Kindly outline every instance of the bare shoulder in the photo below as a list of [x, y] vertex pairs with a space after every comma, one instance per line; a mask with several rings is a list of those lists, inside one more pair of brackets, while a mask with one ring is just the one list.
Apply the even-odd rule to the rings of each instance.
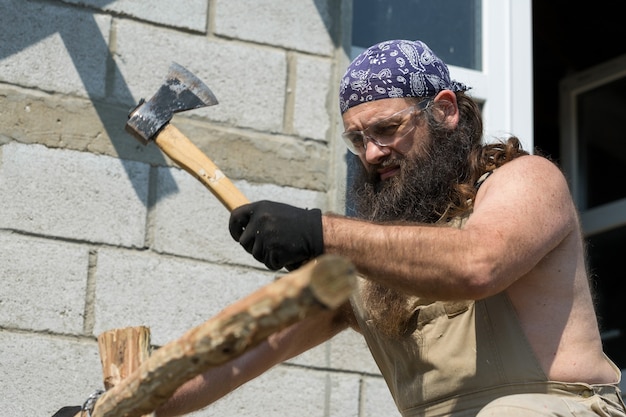
[[[502, 239], [507, 237], [519, 246], [515, 250], [522, 251], [527, 255], [523, 261], [532, 266], [578, 228], [578, 215], [566, 180], [559, 167], [549, 160], [539, 156], [529, 155], [520, 157], [503, 165], [490, 175], [477, 192], [473, 214], [465, 225], [466, 229], [485, 237], [491, 236], [490, 244], [494, 245]], [[511, 253], [511, 248], [503, 244], [502, 253]]]
[[477, 207], [483, 202], [497, 200], [505, 200], [518, 203], [525, 201], [531, 204], [539, 202], [546, 203], [550, 202], [562, 204], [567, 204], [572, 200], [567, 180], [558, 166], [547, 158], [535, 155], [527, 155], [515, 159], [499, 167], [487, 180], [479, 190], [476, 200]]
[[555, 163], [544, 157], [535, 155], [525, 155], [517, 158], [503, 165], [497, 169], [494, 178], [499, 177], [508, 181], [521, 182], [525, 182], [538, 180], [542, 183], [554, 181], [562, 185], [566, 185], [565, 178], [561, 170]]
[[534, 155], [526, 155], [517, 158], [503, 165], [499, 170], [531, 170], [545, 172], [549, 172], [553, 175], [563, 176], [559, 167], [552, 161], [542, 156]]

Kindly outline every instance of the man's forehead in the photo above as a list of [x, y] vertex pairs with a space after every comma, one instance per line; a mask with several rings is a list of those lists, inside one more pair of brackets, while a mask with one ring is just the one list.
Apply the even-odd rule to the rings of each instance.
[[381, 121], [415, 103], [415, 99], [409, 98], [390, 98], [366, 102], [350, 108], [342, 115], [344, 126], [347, 127], [350, 125], [369, 125]]

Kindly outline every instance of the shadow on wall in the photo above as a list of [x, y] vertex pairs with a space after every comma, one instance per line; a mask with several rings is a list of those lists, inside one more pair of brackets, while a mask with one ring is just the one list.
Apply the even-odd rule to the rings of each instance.
[[[315, 6], [322, 19], [335, 48], [344, 47], [350, 47], [350, 41], [347, 46], [342, 43], [342, 35], [347, 31], [348, 38], [352, 37], [351, 25], [345, 26], [341, 18], [347, 10], [342, 10], [343, 8], [344, 1], [328, 0], [314, 0]], [[349, 11], [351, 21], [352, 14], [351, 7]], [[349, 57], [349, 50], [343, 52]], [[330, 16], [326, 15], [330, 12]]]
[[[63, 84], [64, 66], [72, 65], [72, 74], [76, 72], [106, 132], [117, 155], [124, 160], [133, 160], [128, 144], [133, 139], [128, 135], [119, 133], [127, 120], [120, 117], [120, 113], [112, 114], [110, 107], [127, 106], [128, 110], [135, 106], [136, 102], [111, 51], [107, 33], [111, 29], [102, 25], [107, 15], [97, 10], [111, 5], [114, 0], [90, 0], [87, 7], [61, 2], [43, 2], [35, 0], [0, 0], [0, 69], [0, 80], [27, 88], [35, 88], [45, 91], [73, 95], [71, 83]], [[330, 0], [314, 0], [314, 4], [335, 46], [341, 45], [344, 31], [341, 20], [343, 3]], [[26, 62], [9, 59], [31, 48], [44, 48], [40, 43], [55, 37], [60, 38], [63, 50], [57, 54], [47, 49], [40, 54], [24, 54]], [[158, 165], [166, 165], [166, 158], [159, 152], [155, 152], [152, 162]], [[133, 184], [137, 196], [142, 195], [139, 184]], [[178, 189], [171, 189], [170, 193], [177, 193]], [[147, 205], [155, 204], [155, 201], [147, 201]], [[132, 177], [127, 170], [128, 179]], [[161, 194], [159, 198], [167, 197]]]
[[[127, 141], [134, 140], [131, 136], [119, 136], [120, 126], [124, 126], [126, 121], [113, 116], [106, 109], [111, 103], [116, 104], [127, 105], [129, 110], [136, 104], [131, 92], [110, 52], [109, 47], [93, 14], [89, 13], [87, 9], [69, 6], [45, 4], [28, 0], [21, 0], [17, 6], [12, 0], [0, 0], [0, 61], [27, 49], [52, 36], [60, 36], [66, 50], [92, 104], [98, 115], [117, 154], [122, 160], [129, 159]], [[33, 62], [27, 66], [33, 71], [41, 71], [46, 65]], [[97, 7], [104, 7], [114, 0], [98, 0]], [[165, 158], [159, 153], [156, 163], [165, 166]], [[139, 184], [132, 184], [138, 197], [146, 193], [137, 189]], [[115, 98], [109, 94], [113, 89], [113, 79], [116, 83], [115, 88]], [[47, 91], [54, 91], [54, 87], [50, 89], [38, 84], [38, 88]], [[98, 77], [93, 74], [106, 74], [106, 77]], [[38, 79], [45, 80], [45, 75], [39, 75]], [[77, 19], [77, 11], [80, 11], [80, 19]], [[51, 10], [55, 11], [54, 16], [50, 16]], [[170, 193], [178, 192], [175, 187]], [[132, 182], [132, 176], [128, 176]]]

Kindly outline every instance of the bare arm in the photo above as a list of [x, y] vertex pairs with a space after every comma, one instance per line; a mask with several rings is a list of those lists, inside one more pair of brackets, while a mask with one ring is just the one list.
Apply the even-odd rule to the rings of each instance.
[[256, 347], [230, 362], [212, 369], [181, 386], [169, 400], [157, 410], [157, 417], [166, 417], [182, 415], [203, 408], [229, 393], [238, 387], [260, 375], [274, 366], [318, 345], [328, 340], [347, 327], [342, 315], [342, 309], [324, 312], [295, 324], [271, 336], [265, 341]]
[[323, 216], [325, 252], [337, 253], [349, 257], [360, 271], [370, 278], [409, 293], [440, 300], [468, 298], [479, 299], [502, 291], [528, 272], [563, 240], [576, 226], [577, 218], [566, 181], [557, 167], [547, 160], [536, 156], [525, 156], [501, 166], [483, 185], [476, 198], [473, 215], [462, 229], [422, 225], [381, 225], [333, 216]]

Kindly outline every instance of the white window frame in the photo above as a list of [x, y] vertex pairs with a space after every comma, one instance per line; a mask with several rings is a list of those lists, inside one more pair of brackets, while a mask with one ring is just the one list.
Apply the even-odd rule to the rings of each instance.
[[533, 123], [532, 5], [530, 0], [483, 0], [482, 9], [482, 51], [483, 63], [481, 72], [455, 66], [449, 66], [452, 78], [472, 86], [469, 94], [483, 103], [483, 116], [486, 142], [490, 142], [513, 135], [519, 138], [525, 150], [532, 153], [534, 146]]

